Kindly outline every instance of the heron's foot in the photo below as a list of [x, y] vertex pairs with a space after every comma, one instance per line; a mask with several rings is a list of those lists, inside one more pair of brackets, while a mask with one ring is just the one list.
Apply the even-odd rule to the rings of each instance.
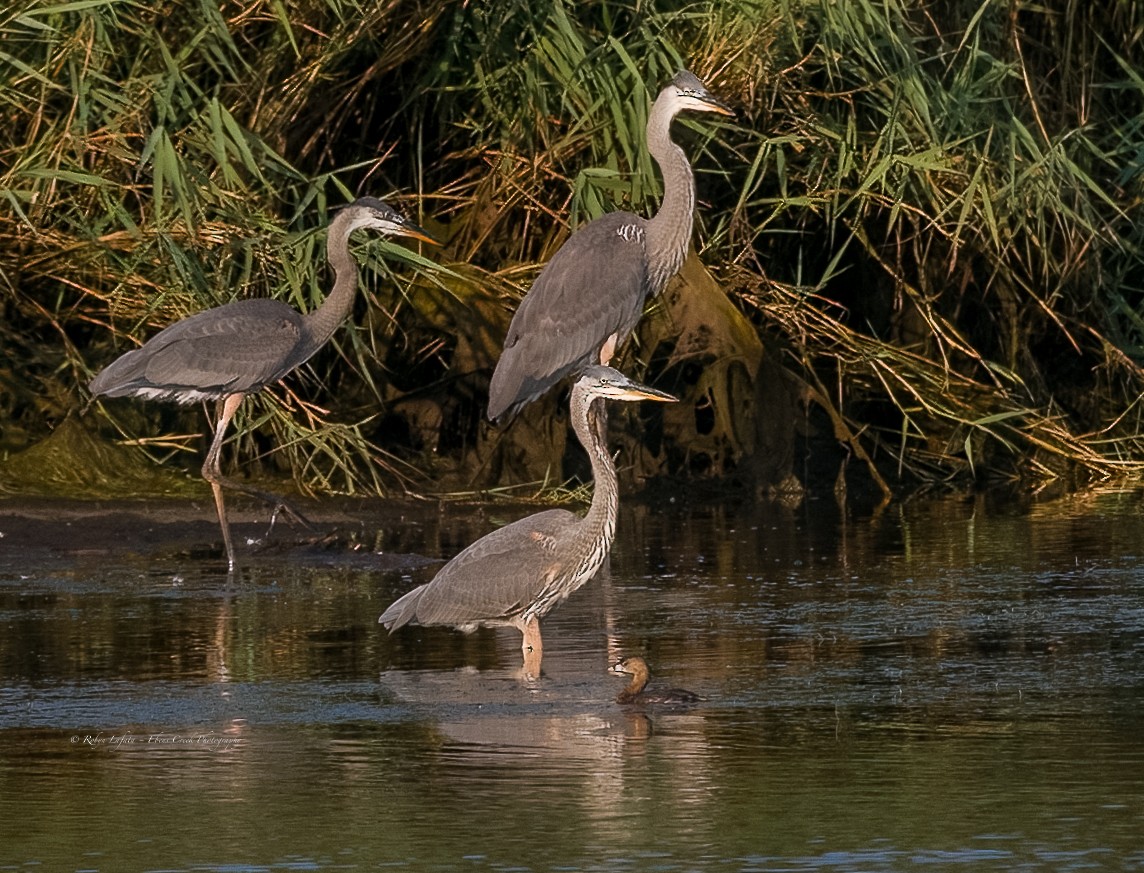
[[[284, 514], [294, 521], [300, 524], [308, 530], [313, 530], [313, 525], [303, 514], [283, 498], [279, 497], [275, 500], [267, 535], [269, 537], [280, 514]], [[276, 496], [268, 494], [266, 496], [272, 498]]]
[[299, 523], [308, 530], [313, 530], [313, 526], [305, 516], [282, 497], [267, 493], [262, 493], [262, 498], [273, 505], [270, 521], [264, 539], [269, 539], [280, 514], [284, 514], [294, 521]]
[[272, 507], [270, 526], [267, 535], [271, 532], [280, 514], [285, 515], [309, 530], [313, 530], [313, 525], [305, 515], [295, 507], [283, 496], [256, 488], [230, 479], [218, 478], [217, 483], [220, 487], [239, 492], [262, 501]]

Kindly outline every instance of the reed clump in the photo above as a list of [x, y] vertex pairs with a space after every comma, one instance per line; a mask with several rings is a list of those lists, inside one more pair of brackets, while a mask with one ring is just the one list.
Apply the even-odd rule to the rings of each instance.
[[[2, 451], [17, 452], [84, 407], [92, 372], [177, 318], [239, 297], [272, 296], [309, 310], [327, 288], [322, 231], [331, 209], [359, 194], [383, 195], [449, 240], [430, 260], [389, 242], [362, 244], [366, 290], [351, 321], [308, 366], [246, 407], [235, 453], [249, 470], [289, 476], [308, 493], [462, 492], [566, 481], [580, 469], [556, 395], [539, 402], [507, 430], [483, 422], [485, 390], [509, 316], [536, 273], [576, 224], [618, 207], [649, 215], [658, 204], [660, 179], [641, 142], [649, 97], [679, 66], [690, 66], [739, 112], [733, 123], [679, 121], [675, 134], [696, 167], [700, 200], [695, 262], [641, 327], [621, 366], [684, 399], [670, 410], [626, 410], [612, 427], [626, 476], [734, 480], [762, 489], [830, 482], [849, 457], [846, 479], [890, 493], [921, 483], [1005, 480], [1078, 484], [1140, 475], [1144, 262], [1139, 215], [1144, 148], [1141, 18], [1135, 4], [876, 3], [780, 0], [682, 3], [424, 3], [178, 4], [166, 10], [109, 1], [54, 5], [24, 0], [0, 12], [0, 307]], [[83, 420], [110, 438], [154, 438], [158, 459], [197, 457], [202, 432], [198, 411], [127, 402], [103, 403]]]

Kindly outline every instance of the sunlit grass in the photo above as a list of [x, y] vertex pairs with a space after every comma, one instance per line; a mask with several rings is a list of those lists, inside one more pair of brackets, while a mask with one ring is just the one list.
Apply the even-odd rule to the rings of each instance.
[[[0, 306], [0, 339], [10, 353], [0, 369], [0, 414], [29, 439], [86, 402], [85, 383], [99, 367], [180, 317], [236, 298], [272, 296], [309, 311], [326, 295], [323, 229], [331, 210], [360, 194], [383, 196], [448, 237], [448, 247], [420, 256], [379, 240], [358, 245], [366, 294], [332, 344], [283, 386], [247, 403], [227, 456], [290, 475], [308, 493], [430, 492], [442, 474], [458, 494], [516, 486], [481, 478], [525, 438], [483, 425], [483, 394], [507, 318], [538, 270], [576, 225], [617, 207], [650, 216], [659, 202], [661, 180], [642, 144], [648, 103], [677, 68], [687, 64], [738, 110], [735, 121], [680, 121], [675, 131], [696, 168], [700, 199], [695, 245], [741, 311], [785, 349], [783, 364], [803, 388], [803, 403], [889, 489], [903, 481], [1065, 477], [1077, 482], [1139, 474], [1144, 456], [1138, 417], [1144, 355], [1144, 249], [1138, 217], [1144, 167], [1144, 83], [1139, 18], [1132, 5], [1019, 7], [990, 3], [923, 4], [794, 0], [680, 3], [344, 3], [181, 5], [162, 11], [110, 1], [57, 5], [26, 1], [0, 12]], [[201, 411], [140, 410], [131, 435], [159, 442], [203, 428]], [[532, 444], [526, 480], [558, 494], [560, 460]], [[659, 458], [661, 473], [685, 452], [666, 447]]]

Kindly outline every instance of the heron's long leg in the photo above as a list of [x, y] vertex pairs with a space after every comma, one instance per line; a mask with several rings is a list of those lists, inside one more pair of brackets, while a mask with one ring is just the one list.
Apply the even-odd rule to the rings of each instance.
[[532, 617], [519, 625], [522, 632], [522, 651], [524, 662], [524, 672], [527, 677], [539, 678], [543, 651], [539, 620]]
[[231, 539], [222, 489], [224, 482], [219, 465], [219, 456], [227, 427], [244, 398], [241, 393], [224, 396], [218, 403], [218, 415], [213, 439], [202, 468], [202, 475], [210, 483], [213, 493], [227, 557], [229, 570], [233, 571], [235, 567], [235, 556]]
[[221, 446], [229, 424], [245, 396], [241, 394], [226, 395], [219, 401], [215, 433], [201, 473], [212, 487], [230, 567], [233, 571], [235, 561], [222, 494], [222, 488], [234, 490], [263, 501], [273, 507], [271, 530], [280, 511], [284, 513], [307, 527], [311, 526], [307, 518], [282, 496], [261, 490], [223, 476], [220, 467]]

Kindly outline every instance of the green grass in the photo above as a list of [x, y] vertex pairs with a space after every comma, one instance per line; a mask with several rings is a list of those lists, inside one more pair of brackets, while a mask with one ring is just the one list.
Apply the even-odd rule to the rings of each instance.
[[[561, 469], [563, 440], [536, 439], [556, 401], [537, 407], [529, 425], [493, 432], [482, 421], [486, 383], [512, 308], [571, 227], [618, 207], [650, 215], [660, 200], [660, 179], [642, 144], [648, 101], [678, 67], [687, 64], [738, 110], [734, 122], [680, 121], [674, 129], [696, 169], [701, 199], [695, 241], [703, 262], [773, 350], [796, 390], [790, 408], [755, 410], [762, 427], [787, 428], [810, 455], [830, 458], [854, 451], [890, 491], [919, 482], [1059, 478], [1074, 484], [1141, 473], [1138, 413], [1144, 350], [1144, 249], [1139, 212], [1144, 151], [1142, 17], [1133, 4], [878, 3], [777, 0], [684, 3], [430, 3], [176, 4], [160, 12], [125, 0], [53, 4], [26, 0], [0, 12], [0, 341], [10, 353], [0, 367], [4, 451], [22, 449], [86, 403], [85, 383], [98, 368], [179, 317], [240, 297], [276, 297], [308, 311], [327, 289], [322, 230], [332, 209], [360, 194], [384, 196], [449, 239], [426, 260], [376, 240], [359, 246], [366, 289], [348, 325], [304, 370], [246, 406], [233, 442], [247, 468], [288, 475], [310, 493], [450, 492], [509, 488]], [[174, 440], [191, 466], [203, 427], [199, 411], [125, 401], [104, 404], [109, 438]], [[718, 475], [728, 470], [694, 464], [680, 430], [648, 431], [625, 417], [624, 450], [644, 446], [639, 475]], [[663, 342], [645, 329], [626, 366], [654, 380]], [[749, 477], [750, 457], [735, 456], [730, 474]], [[684, 397], [703, 416], [704, 397]]]

